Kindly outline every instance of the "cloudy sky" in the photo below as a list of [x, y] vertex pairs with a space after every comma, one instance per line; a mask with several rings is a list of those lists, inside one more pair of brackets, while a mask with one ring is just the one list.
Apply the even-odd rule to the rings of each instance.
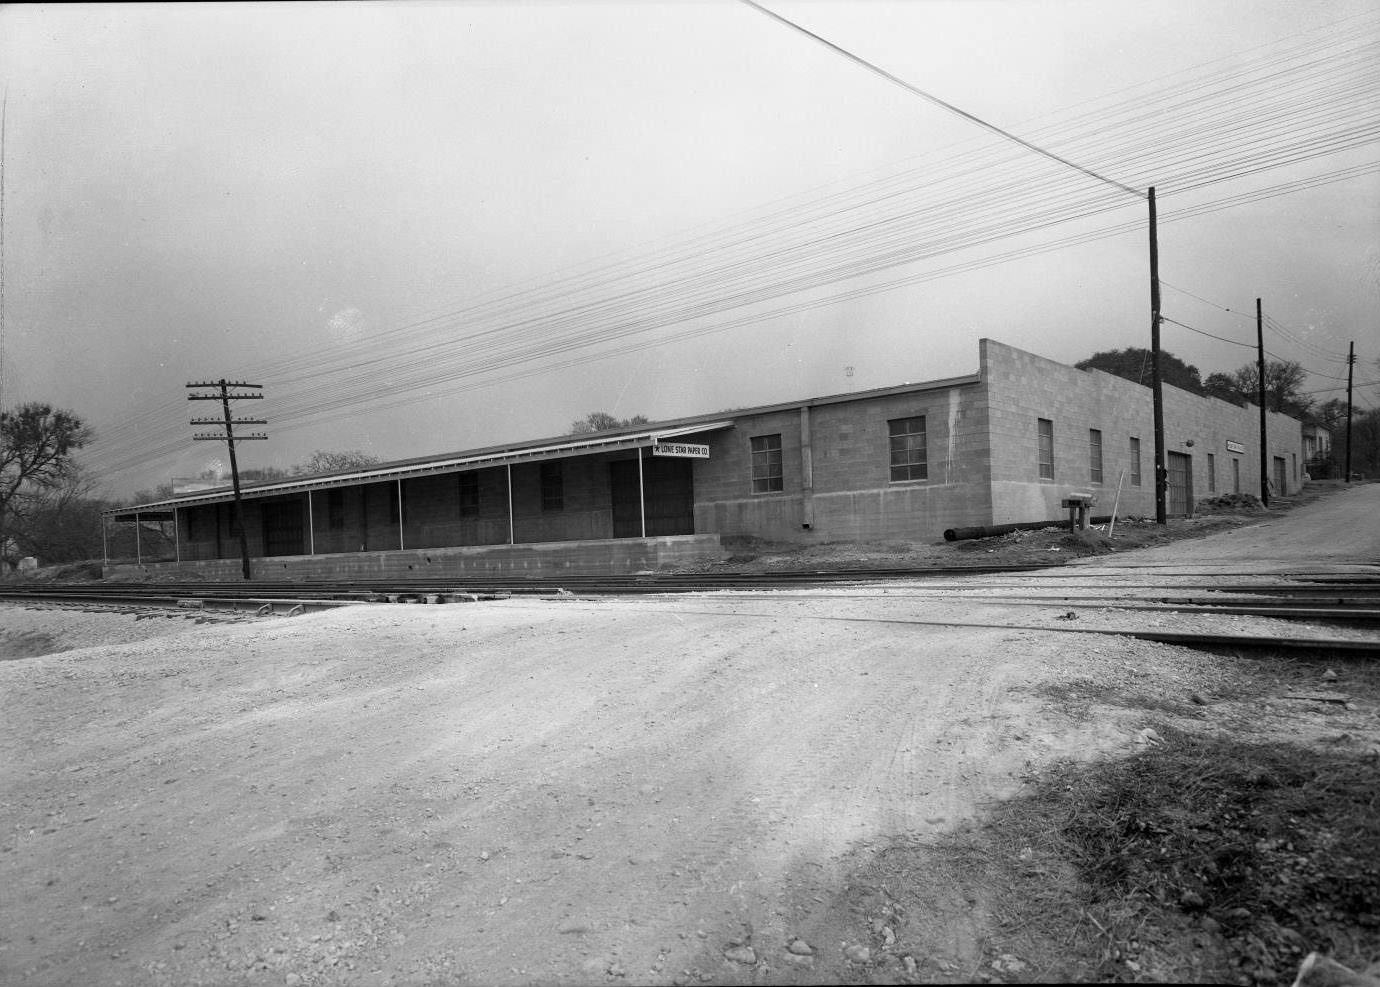
[[82, 413], [101, 436], [84, 457], [116, 496], [196, 473], [223, 451], [191, 440], [185, 382], [228, 377], [265, 384], [265, 399], [241, 411], [269, 419], [270, 440], [245, 446], [244, 465], [292, 465], [319, 449], [363, 449], [387, 460], [559, 434], [590, 410], [658, 419], [973, 372], [985, 335], [1071, 364], [1097, 350], [1149, 344], [1146, 186], [1157, 186], [1166, 349], [1211, 373], [1253, 360], [1255, 297], [1264, 298], [1267, 350], [1316, 371], [1309, 387], [1334, 397], [1348, 342], [1356, 340], [1359, 380], [1375, 380], [1380, 346], [1380, 17], [1368, 0], [824, 2], [767, 0], [763, 5], [922, 91], [1087, 170], [1080, 171], [995, 134], [742, 2], [10, 5], [0, 9], [0, 81], [5, 86], [3, 404], [38, 398]]

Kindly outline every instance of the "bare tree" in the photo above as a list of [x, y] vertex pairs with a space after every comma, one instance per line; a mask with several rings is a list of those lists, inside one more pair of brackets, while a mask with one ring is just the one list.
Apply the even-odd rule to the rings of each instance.
[[8, 562], [13, 549], [12, 534], [21, 526], [43, 494], [60, 486], [72, 471], [71, 453], [92, 441], [93, 433], [83, 420], [74, 413], [39, 402], [30, 402], [9, 411], [0, 412], [0, 552]]

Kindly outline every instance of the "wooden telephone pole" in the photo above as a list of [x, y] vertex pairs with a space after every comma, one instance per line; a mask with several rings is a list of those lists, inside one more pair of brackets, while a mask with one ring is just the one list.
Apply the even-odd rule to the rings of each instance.
[[1345, 483], [1350, 485], [1352, 476], [1352, 424], [1353, 408], [1352, 399], [1354, 368], [1356, 362], [1354, 341], [1350, 342], [1348, 356], [1347, 399], [1347, 411], [1345, 441]]
[[[189, 424], [223, 427], [223, 433], [195, 433], [193, 439], [200, 441], [225, 441], [228, 447], [234, 496], [234, 522], [241, 551], [243, 580], [251, 579], [250, 559], [244, 522], [240, 482], [235, 447], [236, 436], [234, 432], [234, 425], [263, 425], [268, 423], [262, 419], [237, 419], [232, 417], [230, 406], [231, 400], [262, 399], [261, 385], [222, 379], [217, 381], [187, 383], [186, 388], [213, 389], [216, 393], [188, 394], [188, 400], [212, 400], [222, 402], [223, 418], [193, 418]], [[267, 440], [267, 436], [264, 432], [238, 435], [239, 440]], [[232, 393], [232, 388], [241, 391], [248, 389], [250, 393]]]
[[1167, 525], [1167, 498], [1168, 478], [1165, 447], [1160, 334], [1161, 320], [1161, 292], [1159, 274], [1156, 201], [1155, 188], [1150, 186], [1147, 194], [1149, 217], [1149, 252], [1152, 317], [1151, 334], [1151, 356], [1154, 450], [1154, 472], [1156, 515], [1156, 524]]
[[1268, 507], [1270, 500], [1270, 482], [1268, 472], [1268, 433], [1266, 367], [1263, 339], [1263, 320], [1262, 299], [1256, 298], [1257, 331], [1257, 357], [1260, 446], [1259, 455], [1260, 487], [1260, 497], [1262, 505]]

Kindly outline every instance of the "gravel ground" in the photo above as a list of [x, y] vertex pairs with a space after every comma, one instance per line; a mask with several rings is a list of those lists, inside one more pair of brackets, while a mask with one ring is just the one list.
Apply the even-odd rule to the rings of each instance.
[[[224, 623], [0, 606], [0, 740], [7, 752], [0, 773], [0, 982], [11, 984], [775, 983], [961, 981], [994, 976], [983, 954], [986, 888], [957, 887], [925, 916], [885, 904], [904, 889], [857, 886], [891, 847], [950, 831], [1057, 758], [1114, 756], [1137, 749], [1151, 716], [1221, 729], [1363, 746], [1380, 743], [1374, 699], [1346, 696], [1346, 677], [1316, 686], [1342, 698], [1295, 699], [1297, 680], [1261, 687], [1251, 660], [1119, 637], [1066, 633], [1057, 611], [930, 598], [919, 585], [808, 594], [712, 594], [620, 600], [513, 600], [439, 607], [386, 605]], [[1319, 506], [1324, 541], [1306, 510], [1281, 520], [1280, 545], [1311, 544], [1315, 559], [1335, 564], [1376, 548]], [[1268, 628], [1268, 621], [1150, 615], [1147, 619]], [[1374, 518], [1375, 497], [1365, 493], [1335, 507]], [[1031, 629], [954, 627], [971, 614]], [[1206, 546], [1214, 565], [1233, 566], [1220, 545]]]

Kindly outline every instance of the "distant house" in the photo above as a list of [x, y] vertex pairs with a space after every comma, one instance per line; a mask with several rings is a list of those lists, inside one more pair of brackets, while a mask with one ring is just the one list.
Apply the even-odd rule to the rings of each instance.
[[1304, 422], [1302, 426], [1302, 443], [1305, 468], [1311, 479], [1328, 478], [1335, 469], [1331, 459], [1332, 441], [1331, 431], [1327, 426], [1314, 422]]

